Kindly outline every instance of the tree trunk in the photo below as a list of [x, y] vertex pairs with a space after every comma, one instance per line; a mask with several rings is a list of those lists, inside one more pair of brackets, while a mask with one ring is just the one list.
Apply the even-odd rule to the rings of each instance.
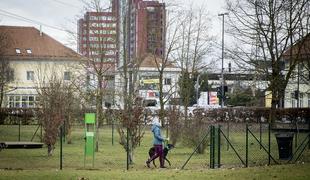
[[52, 156], [53, 154], [54, 149], [55, 149], [53, 145], [49, 144], [48, 144], [47, 148], [48, 152], [48, 156]]
[[130, 147], [129, 152], [129, 164], [132, 165], [134, 164], [134, 152], [132, 148], [133, 147]]
[[0, 94], [0, 109], [2, 106], [4, 95], [4, 87], [5, 86], [1, 85]]
[[270, 112], [269, 117], [269, 123], [273, 123], [272, 124], [275, 122], [276, 115], [276, 111], [275, 113], [277, 106], [277, 94], [273, 89], [272, 94], [272, 99]]
[[70, 124], [69, 126], [70, 121], [69, 120], [67, 127], [68, 125], [67, 132], [67, 144], [72, 144], [72, 129]]
[[99, 130], [101, 124], [102, 126], [102, 121], [103, 117], [102, 113], [103, 107], [103, 94], [102, 89], [104, 78], [102, 76], [98, 76], [98, 82], [96, 104], [96, 114], [97, 118], [96, 125], [96, 139], [95, 148], [95, 152], [98, 152], [99, 150], [99, 136], [100, 138]]
[[162, 124], [163, 128], [165, 127], [165, 123], [164, 116], [165, 116], [164, 111], [164, 104], [163, 89], [163, 71], [160, 71], [159, 76], [159, 92], [160, 108], [159, 117], [160, 121]]

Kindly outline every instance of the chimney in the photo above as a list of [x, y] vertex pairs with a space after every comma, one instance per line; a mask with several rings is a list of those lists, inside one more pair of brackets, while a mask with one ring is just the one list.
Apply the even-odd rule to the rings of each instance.
[[40, 25], [40, 36], [42, 37], [43, 36], [42, 29], [42, 25]]

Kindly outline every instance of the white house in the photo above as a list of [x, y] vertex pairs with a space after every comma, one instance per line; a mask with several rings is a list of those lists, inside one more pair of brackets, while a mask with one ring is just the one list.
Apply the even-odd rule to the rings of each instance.
[[[283, 58], [285, 62], [285, 66], [284, 73], [287, 73], [286, 69], [291, 66], [290, 59], [293, 58], [297, 60], [297, 64], [293, 72], [285, 90], [284, 105], [285, 108], [291, 108], [302, 107], [300, 108], [310, 107], [310, 34], [309, 34], [303, 38], [290, 48], [285, 52]], [[292, 57], [290, 56], [291, 49], [292, 51]]]
[[[135, 85], [140, 97], [144, 100], [148, 100], [152, 101], [152, 105], [154, 105], [153, 102], [159, 104], [159, 71], [157, 67], [156, 61], [160, 64], [161, 61], [158, 57], [155, 61], [154, 56], [150, 55], [142, 60], [139, 65], [139, 69], [137, 73], [137, 82]], [[167, 63], [166, 67], [164, 68], [163, 79], [163, 94], [164, 98], [168, 100], [172, 98], [179, 98], [178, 89], [178, 81], [182, 70], [171, 63]], [[120, 97], [117, 98], [117, 104], [122, 104], [122, 100], [121, 93], [123, 85], [122, 82], [122, 77], [121, 75], [122, 71], [121, 67], [119, 72], [116, 76], [116, 86], [119, 91]]]
[[[158, 99], [159, 97], [159, 71], [156, 62], [157, 60], [158, 66], [161, 66], [160, 62], [163, 61], [157, 57], [156, 61], [153, 56], [147, 56], [142, 62], [140, 66], [138, 74], [139, 84], [139, 95], [144, 99]], [[178, 89], [178, 83], [181, 71], [182, 70], [171, 63], [166, 63], [166, 67], [164, 68], [163, 79], [163, 97], [168, 100], [171, 98], [179, 98]]]
[[8, 61], [13, 71], [11, 75], [13, 80], [9, 83], [5, 91], [5, 97], [2, 106], [11, 107], [34, 107], [37, 96], [37, 90], [38, 84], [48, 80], [52, 75], [56, 75], [64, 80], [64, 82], [69, 81], [79, 72], [82, 71], [81, 64], [83, 58], [74, 51], [37, 29], [33, 27], [3, 26], [0, 26], [0, 33], [8, 37], [8, 44], [1, 55], [2, 58]]

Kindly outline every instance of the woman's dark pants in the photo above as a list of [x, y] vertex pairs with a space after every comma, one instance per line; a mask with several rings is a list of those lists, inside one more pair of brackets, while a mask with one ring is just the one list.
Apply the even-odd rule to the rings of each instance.
[[160, 159], [160, 167], [164, 167], [164, 163], [163, 152], [163, 146], [161, 145], [154, 145], [155, 149], [155, 153], [148, 161], [148, 162], [152, 162], [151, 161], [156, 159], [158, 156]]

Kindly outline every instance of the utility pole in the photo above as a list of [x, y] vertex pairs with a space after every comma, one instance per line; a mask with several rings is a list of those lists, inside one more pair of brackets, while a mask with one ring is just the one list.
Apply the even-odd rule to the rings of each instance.
[[299, 93], [300, 89], [300, 65], [298, 61], [297, 68], [297, 108], [300, 108], [300, 91]]
[[196, 94], [196, 104], [198, 104], [199, 95], [199, 91], [200, 85], [199, 84], [200, 74], [198, 74], [195, 86]]
[[224, 90], [224, 21], [225, 15], [228, 15], [228, 13], [220, 13], [222, 14], [218, 14], [218, 16], [222, 16], [222, 63], [221, 67], [222, 65], [221, 72], [221, 108], [223, 108], [224, 104], [224, 93], [225, 95]]

